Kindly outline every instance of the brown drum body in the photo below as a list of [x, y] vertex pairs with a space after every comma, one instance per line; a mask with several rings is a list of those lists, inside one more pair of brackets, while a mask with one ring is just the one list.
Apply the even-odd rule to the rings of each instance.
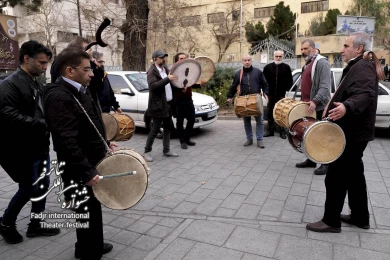
[[135, 131], [135, 126], [134, 122], [131, 117], [126, 114], [121, 114], [117, 113], [113, 114], [103, 113], [102, 115], [103, 121], [105, 125], [106, 130], [107, 140], [112, 141], [122, 141], [129, 140], [133, 135]]
[[200, 56], [201, 57], [196, 57], [195, 60], [200, 63], [201, 69], [201, 74], [199, 78], [196, 82], [196, 84], [204, 84], [212, 78], [216, 70], [214, 62], [209, 58], [208, 57]]
[[302, 118], [295, 121], [292, 125], [290, 129], [288, 138], [290, 143], [296, 151], [302, 152], [311, 160], [317, 163], [324, 164], [330, 163], [338, 159], [344, 151], [346, 142], [344, 132], [338, 125], [328, 121], [319, 121], [313, 118]]
[[262, 114], [263, 110], [262, 98], [260, 94], [250, 94], [252, 95], [238, 96], [236, 98], [234, 104], [235, 112], [238, 118], [239, 117], [258, 116]]
[[135, 175], [124, 176], [106, 179], [101, 180], [97, 185], [93, 186], [93, 192], [97, 199], [105, 206], [112, 209], [127, 209], [133, 206], [141, 200], [145, 193], [148, 185], [148, 177], [150, 173], [150, 170], [143, 156], [131, 149], [124, 149], [117, 151], [112, 155], [105, 158], [98, 164], [97, 169], [100, 175], [102, 176], [125, 172], [136, 171]]
[[284, 98], [277, 102], [274, 107], [273, 112], [273, 116], [276, 123], [280, 126], [286, 128], [290, 128], [293, 122], [300, 118], [309, 117], [316, 118], [316, 112], [309, 114], [307, 112], [309, 106], [307, 103], [299, 101], [289, 98]]
[[171, 69], [170, 74], [177, 75], [178, 79], [170, 82], [175, 86], [179, 88], [182, 88], [191, 86], [195, 84], [199, 78], [201, 74], [201, 67], [199, 63], [195, 60], [193, 59], [184, 59], [177, 62], [173, 65]]

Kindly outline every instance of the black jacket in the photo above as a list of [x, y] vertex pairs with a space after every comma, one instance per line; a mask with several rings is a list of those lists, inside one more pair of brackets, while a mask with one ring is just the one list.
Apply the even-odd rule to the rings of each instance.
[[115, 111], [120, 107], [118, 102], [117, 101], [114, 93], [111, 86], [108, 78], [106, 74], [103, 80], [103, 88], [99, 93], [98, 91], [98, 96], [102, 112], [109, 113], [111, 110], [112, 107]]
[[286, 91], [289, 91], [293, 84], [292, 72], [290, 66], [284, 63], [277, 65], [273, 62], [265, 66], [263, 70], [263, 73], [269, 87], [269, 96], [272, 98], [276, 98], [285, 97]]
[[328, 112], [336, 106], [332, 102], [342, 102], [346, 108], [347, 112], [345, 116], [334, 122], [342, 128], [346, 137], [347, 141], [369, 141], [374, 139], [374, 135], [378, 93], [378, 78], [376, 72], [375, 66], [372, 62], [363, 60], [361, 56], [353, 60], [352, 60], [344, 70], [340, 85], [339, 86], [331, 100], [325, 116], [328, 116]]
[[[240, 96], [259, 93], [262, 91], [268, 95], [268, 85], [261, 70], [252, 66], [248, 69], [244, 69], [240, 87]], [[235, 73], [235, 77], [227, 95], [227, 98], [232, 98], [237, 92], [237, 87], [240, 83], [240, 69]]]
[[[162, 78], [155, 64], [153, 64], [150, 68], [147, 73], [147, 78], [149, 89], [149, 95], [147, 115], [153, 117], [168, 117], [170, 113], [169, 108], [166, 97], [165, 86], [166, 84], [170, 83], [169, 78], [167, 77], [163, 79]], [[165, 67], [166, 72], [167, 76], [169, 73], [169, 69]]]
[[2, 136], [2, 147], [0, 150], [0, 163], [14, 181], [19, 183], [23, 181], [31, 181], [27, 179], [30, 175], [33, 160], [39, 156], [44, 155], [49, 153], [50, 138], [43, 112], [39, 107], [35, 92], [40, 91], [42, 98], [43, 86], [36, 80], [34, 81], [27, 73], [18, 67], [17, 71], [5, 79], [0, 85], [0, 120], [1, 124], [0, 131], [0, 136]]
[[98, 173], [95, 167], [106, 155], [106, 148], [96, 131], [83, 111], [71, 95], [73, 95], [77, 98], [84, 108], [101, 135], [106, 138], [105, 128], [101, 116], [99, 109], [87, 89], [86, 95], [78, 91], [75, 87], [59, 77], [55, 84], [49, 84], [44, 99], [44, 106], [47, 112], [46, 119], [52, 134], [54, 149], [60, 162], [64, 161], [66, 164], [64, 168], [63, 178], [85, 183], [91, 180]]

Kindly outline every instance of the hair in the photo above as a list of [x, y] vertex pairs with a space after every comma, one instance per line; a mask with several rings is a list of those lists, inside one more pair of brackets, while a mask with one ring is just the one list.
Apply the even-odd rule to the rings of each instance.
[[65, 76], [66, 72], [65, 71], [68, 66], [74, 68], [80, 65], [84, 59], [90, 60], [89, 54], [88, 53], [77, 48], [66, 48], [57, 56], [56, 61], [57, 61], [56, 66], [57, 71], [59, 71], [61, 76]]
[[92, 53], [92, 57], [96, 59], [103, 57], [103, 53], [97, 52], [98, 51], [93, 51]]
[[24, 64], [24, 56], [27, 55], [28, 55], [28, 57], [35, 59], [37, 55], [42, 54], [40, 53], [46, 54], [49, 58], [50, 60], [52, 57], [52, 52], [46, 47], [42, 44], [36, 41], [32, 40], [31, 40], [22, 44], [22, 45], [19, 52], [19, 60], [20, 64]]
[[174, 57], [175, 64], [179, 59], [180, 54], [181, 55], [185, 55], [187, 58], [187, 55], [185, 53], [181, 52], [177, 53]]
[[[382, 69], [382, 65], [381, 65], [379, 60], [375, 54], [375, 53], [371, 51], [367, 51], [363, 54], [363, 58], [375, 64], [377, 76], [379, 80], [384, 80], [385, 78], [385, 77], [384, 73]], [[364, 54], [366, 54], [366, 58], [365, 56]], [[369, 56], [371, 55], [372, 57]]]
[[276, 52], [281, 52], [284, 57], [284, 51], [282, 50], [275, 50], [273, 53], [275, 56]]
[[67, 46], [67, 48], [73, 48], [82, 49], [82, 44], [84, 43], [89, 44], [88, 40], [85, 38], [80, 36], [76, 36]]
[[308, 42], [311, 47], [315, 48], [315, 42], [313, 40], [309, 39], [304, 39], [306, 40], [303, 40], [301, 44], [303, 44], [307, 42]]
[[372, 40], [370, 35], [366, 33], [361, 32], [357, 32], [355, 33], [351, 33], [350, 36], [354, 36], [353, 42], [353, 46], [354, 48], [358, 48], [359, 44], [363, 46], [363, 52], [368, 51], [370, 51], [371, 44]]

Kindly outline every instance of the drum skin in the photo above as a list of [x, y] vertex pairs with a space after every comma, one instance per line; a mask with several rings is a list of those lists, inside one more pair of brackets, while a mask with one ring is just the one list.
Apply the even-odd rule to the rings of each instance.
[[309, 106], [307, 103], [299, 101], [289, 98], [285, 98], [278, 101], [275, 105], [273, 111], [273, 115], [275, 122], [280, 126], [286, 128], [290, 128], [293, 122], [300, 118], [309, 117], [316, 118], [316, 112], [314, 111], [310, 114], [307, 113]]
[[102, 116], [103, 122], [105, 126], [106, 132], [106, 137], [108, 141], [112, 141], [115, 137], [117, 134], [119, 130], [119, 126], [117, 121], [113, 116], [113, 115], [107, 113], [103, 113]]
[[130, 139], [133, 135], [135, 131], [135, 126], [134, 122], [131, 117], [126, 114], [118, 113], [111, 114], [105, 113], [103, 113], [102, 116], [103, 120], [106, 130], [106, 137], [108, 141], [125, 141]]
[[289, 132], [288, 139], [294, 149], [305, 154], [308, 158], [314, 162], [322, 164], [328, 164], [338, 159], [344, 151], [346, 142], [344, 133], [338, 125], [328, 121], [319, 121], [313, 118], [302, 118], [295, 121], [292, 125]]
[[212, 78], [215, 72], [216, 68], [214, 63], [210, 58], [202, 56], [200, 56], [195, 58], [195, 60], [200, 63], [201, 69], [201, 74], [199, 78], [196, 82], [196, 84], [204, 84]]
[[195, 60], [193, 59], [184, 59], [177, 62], [173, 65], [171, 69], [170, 74], [178, 76], [178, 79], [170, 82], [174, 85], [174, 86], [178, 88], [182, 88], [191, 86], [195, 84], [199, 78], [201, 74], [201, 67], [199, 63]]
[[102, 176], [125, 172], [136, 171], [136, 175], [131, 175], [106, 179], [101, 180], [98, 184], [92, 187], [95, 196], [100, 202], [102, 204], [108, 208], [113, 209], [127, 209], [133, 206], [141, 200], [145, 193], [148, 186], [148, 178], [150, 170], [144, 158], [138, 153], [130, 149], [117, 150], [113, 155], [112, 155], [105, 158], [98, 164], [97, 169], [100, 175]]
[[236, 98], [234, 104], [235, 112], [237, 116], [238, 117], [259, 116], [262, 112], [262, 99], [261, 95], [257, 94], [250, 94], [252, 95], [238, 96]]

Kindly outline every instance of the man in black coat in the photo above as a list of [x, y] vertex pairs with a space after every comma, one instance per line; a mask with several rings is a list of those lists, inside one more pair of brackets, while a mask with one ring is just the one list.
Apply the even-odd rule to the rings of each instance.
[[[2, 143], [3, 149], [0, 149], [0, 164], [12, 179], [19, 184], [19, 189], [13, 197], [0, 220], [0, 233], [7, 243], [15, 244], [23, 241], [23, 237], [18, 232], [15, 224], [18, 215], [26, 203], [32, 198], [38, 198], [46, 193], [50, 184], [50, 175], [46, 174], [43, 178], [36, 183], [44, 169], [49, 173], [50, 162], [49, 153], [50, 137], [44, 115], [45, 111], [42, 104], [43, 85], [36, 78], [45, 72], [52, 54], [46, 47], [35, 41], [28, 41], [21, 46], [19, 59], [20, 67], [0, 84], [0, 117], [1, 123], [0, 134], [3, 138]], [[31, 220], [26, 235], [30, 237], [56, 235], [60, 233], [60, 229], [49, 229], [43, 226], [42, 220], [33, 218], [45, 211], [46, 197], [31, 204]]]
[[[284, 52], [280, 50], [276, 50], [278, 51], [274, 51], [274, 62], [269, 64], [264, 67], [263, 72], [265, 78], [268, 84], [269, 88], [269, 93], [267, 106], [268, 126], [268, 130], [263, 137], [274, 136], [275, 125], [273, 115], [273, 111], [274, 107], [277, 102], [285, 97], [285, 93], [292, 87], [293, 81], [291, 69], [289, 65], [282, 63]], [[286, 129], [282, 128], [279, 136], [283, 139], [286, 139]]]
[[170, 81], [177, 79], [177, 76], [169, 74], [169, 70], [165, 65], [165, 58], [169, 55], [160, 50], [153, 52], [152, 57], [154, 63], [149, 69], [147, 73], [147, 79], [149, 87], [149, 98], [148, 103], [147, 116], [152, 118], [153, 126], [149, 133], [146, 143], [144, 157], [149, 162], [153, 161], [151, 154], [153, 144], [162, 124], [163, 124], [163, 155], [168, 156], [177, 157], [178, 155], [170, 150], [170, 139], [171, 117], [172, 116], [171, 109], [171, 102], [173, 98], [172, 89]]
[[385, 80], [386, 79], [387, 81], [389, 74], [389, 67], [387, 63], [384, 67]]
[[[105, 141], [105, 129], [99, 108], [96, 102], [92, 99], [90, 91], [87, 87], [90, 83], [93, 76], [88, 52], [73, 48], [67, 48], [61, 52], [57, 59], [57, 67], [60, 74], [55, 83], [49, 84], [44, 99], [44, 106], [47, 112], [47, 122], [53, 138], [53, 143], [59, 162], [66, 162], [62, 176], [65, 184], [73, 183], [78, 185], [77, 190], [85, 189], [87, 193], [83, 198], [77, 197], [79, 201], [87, 196], [90, 198], [80, 207], [76, 208], [77, 213], [89, 213], [89, 219], [76, 219], [80, 223], [88, 223], [88, 228], [76, 228], [77, 239], [75, 257], [87, 260], [101, 259], [102, 255], [112, 250], [113, 246], [104, 242], [103, 237], [102, 214], [101, 205], [94, 195], [91, 187], [99, 183], [99, 174], [95, 166], [105, 157], [107, 151]], [[111, 149], [117, 145], [107, 142]]]
[[[375, 66], [372, 62], [362, 59], [363, 54], [370, 46], [370, 36], [364, 33], [355, 33], [348, 37], [341, 52], [343, 61], [348, 64], [343, 73], [340, 85], [325, 109], [324, 115], [341, 127], [344, 132], [346, 139], [346, 145], [343, 154], [334, 162], [329, 165], [329, 171], [325, 179], [326, 193], [325, 212], [322, 220], [317, 222], [308, 224], [306, 229], [317, 232], [341, 232], [341, 221], [365, 229], [369, 229], [369, 215], [366, 183], [364, 174], [363, 153], [369, 141], [374, 139], [375, 122], [377, 105], [378, 91], [378, 77]], [[345, 197], [347, 193], [349, 206], [351, 211], [351, 215], [346, 215], [340, 214], [343, 208]]]

